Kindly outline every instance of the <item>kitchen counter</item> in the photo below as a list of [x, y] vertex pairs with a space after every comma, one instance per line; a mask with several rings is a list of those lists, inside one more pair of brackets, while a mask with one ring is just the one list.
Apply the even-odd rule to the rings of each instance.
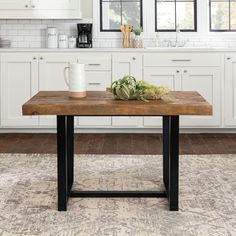
[[81, 52], [125, 52], [123, 53], [132, 52], [142, 53], [149, 52], [178, 52], [236, 52], [236, 48], [223, 48], [195, 47], [179, 47], [181, 48], [162, 47], [158, 48], [154, 47], [149, 47], [145, 48], [141, 48], [139, 49], [133, 48], [91, 48], [85, 49], [81, 48], [71, 49], [61, 49], [35, 48], [0, 48], [0, 53], [3, 52], [58, 52], [76, 52], [74, 53]]

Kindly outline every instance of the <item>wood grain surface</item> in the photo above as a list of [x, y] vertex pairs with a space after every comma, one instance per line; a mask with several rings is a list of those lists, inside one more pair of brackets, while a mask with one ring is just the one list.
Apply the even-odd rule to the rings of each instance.
[[169, 93], [168, 97], [172, 99], [160, 100], [155, 100], [147, 102], [132, 100], [127, 101], [115, 100], [110, 92], [88, 92], [86, 98], [76, 99], [71, 98], [68, 96], [68, 92], [62, 91], [41, 91], [23, 105], [23, 115], [61, 115], [96, 116], [152, 116], [175, 115], [212, 115], [212, 107], [198, 92], [179, 92], [177, 91]]

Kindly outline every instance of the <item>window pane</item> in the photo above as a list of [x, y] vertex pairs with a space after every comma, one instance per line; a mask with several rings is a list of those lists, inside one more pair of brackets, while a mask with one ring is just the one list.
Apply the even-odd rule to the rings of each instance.
[[230, 17], [231, 21], [231, 30], [236, 30], [236, 0], [235, 2], [231, 2], [231, 9], [230, 7], [231, 11], [231, 19]]
[[176, 6], [177, 18], [177, 25], [179, 25], [181, 30], [194, 30], [194, 3], [192, 2], [177, 2]]
[[229, 30], [229, 2], [212, 2], [211, 5], [211, 29], [214, 30]]
[[141, 0], [101, 0], [100, 2], [100, 6], [102, 9], [102, 15], [100, 16], [102, 21], [101, 24], [101, 30], [112, 31], [119, 31], [120, 29], [120, 25], [123, 24], [130, 24], [135, 27], [140, 26], [142, 26], [142, 21], [141, 17], [142, 7]]
[[122, 24], [129, 24], [133, 26], [135, 28], [139, 26], [140, 26], [140, 17], [141, 19], [140, 12], [140, 3], [138, 2], [132, 2], [124, 1], [122, 4]]
[[173, 2], [157, 2], [157, 20], [157, 29], [160, 30], [175, 30], [175, 3]]
[[121, 21], [121, 3], [119, 2], [103, 2], [102, 7], [102, 23], [103, 21], [102, 29], [105, 30], [111, 30], [109, 29], [117, 30], [115, 29], [119, 30], [120, 29]]

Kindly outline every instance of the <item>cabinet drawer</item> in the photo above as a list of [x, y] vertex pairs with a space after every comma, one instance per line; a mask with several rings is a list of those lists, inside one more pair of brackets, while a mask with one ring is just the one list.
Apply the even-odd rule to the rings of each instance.
[[128, 116], [122, 117], [122, 116], [120, 117], [112, 117], [112, 126], [115, 127], [142, 127], [143, 125], [143, 118], [141, 117], [136, 117], [132, 116], [126, 117]]
[[111, 126], [111, 117], [79, 117], [78, 120], [78, 126], [81, 127], [104, 127]]
[[84, 57], [80, 57], [78, 58], [78, 62], [86, 65], [85, 68], [88, 71], [111, 71], [111, 57], [107, 56], [109, 57], [96, 56], [92, 55], [94, 56]]
[[86, 74], [87, 86], [87, 90], [90, 91], [106, 91], [106, 88], [111, 86], [111, 72], [105, 72], [87, 71]]
[[144, 66], [148, 67], [151, 66], [186, 66], [220, 66], [221, 64], [221, 55], [217, 54], [201, 53], [157, 53], [153, 54], [148, 54], [144, 55]]

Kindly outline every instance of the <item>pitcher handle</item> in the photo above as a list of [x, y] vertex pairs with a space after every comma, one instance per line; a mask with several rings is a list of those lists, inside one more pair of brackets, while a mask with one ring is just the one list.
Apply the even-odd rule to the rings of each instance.
[[71, 67], [65, 67], [64, 72], [64, 76], [65, 82], [69, 88], [69, 79], [67, 75], [67, 70], [71, 69], [69, 68]]

